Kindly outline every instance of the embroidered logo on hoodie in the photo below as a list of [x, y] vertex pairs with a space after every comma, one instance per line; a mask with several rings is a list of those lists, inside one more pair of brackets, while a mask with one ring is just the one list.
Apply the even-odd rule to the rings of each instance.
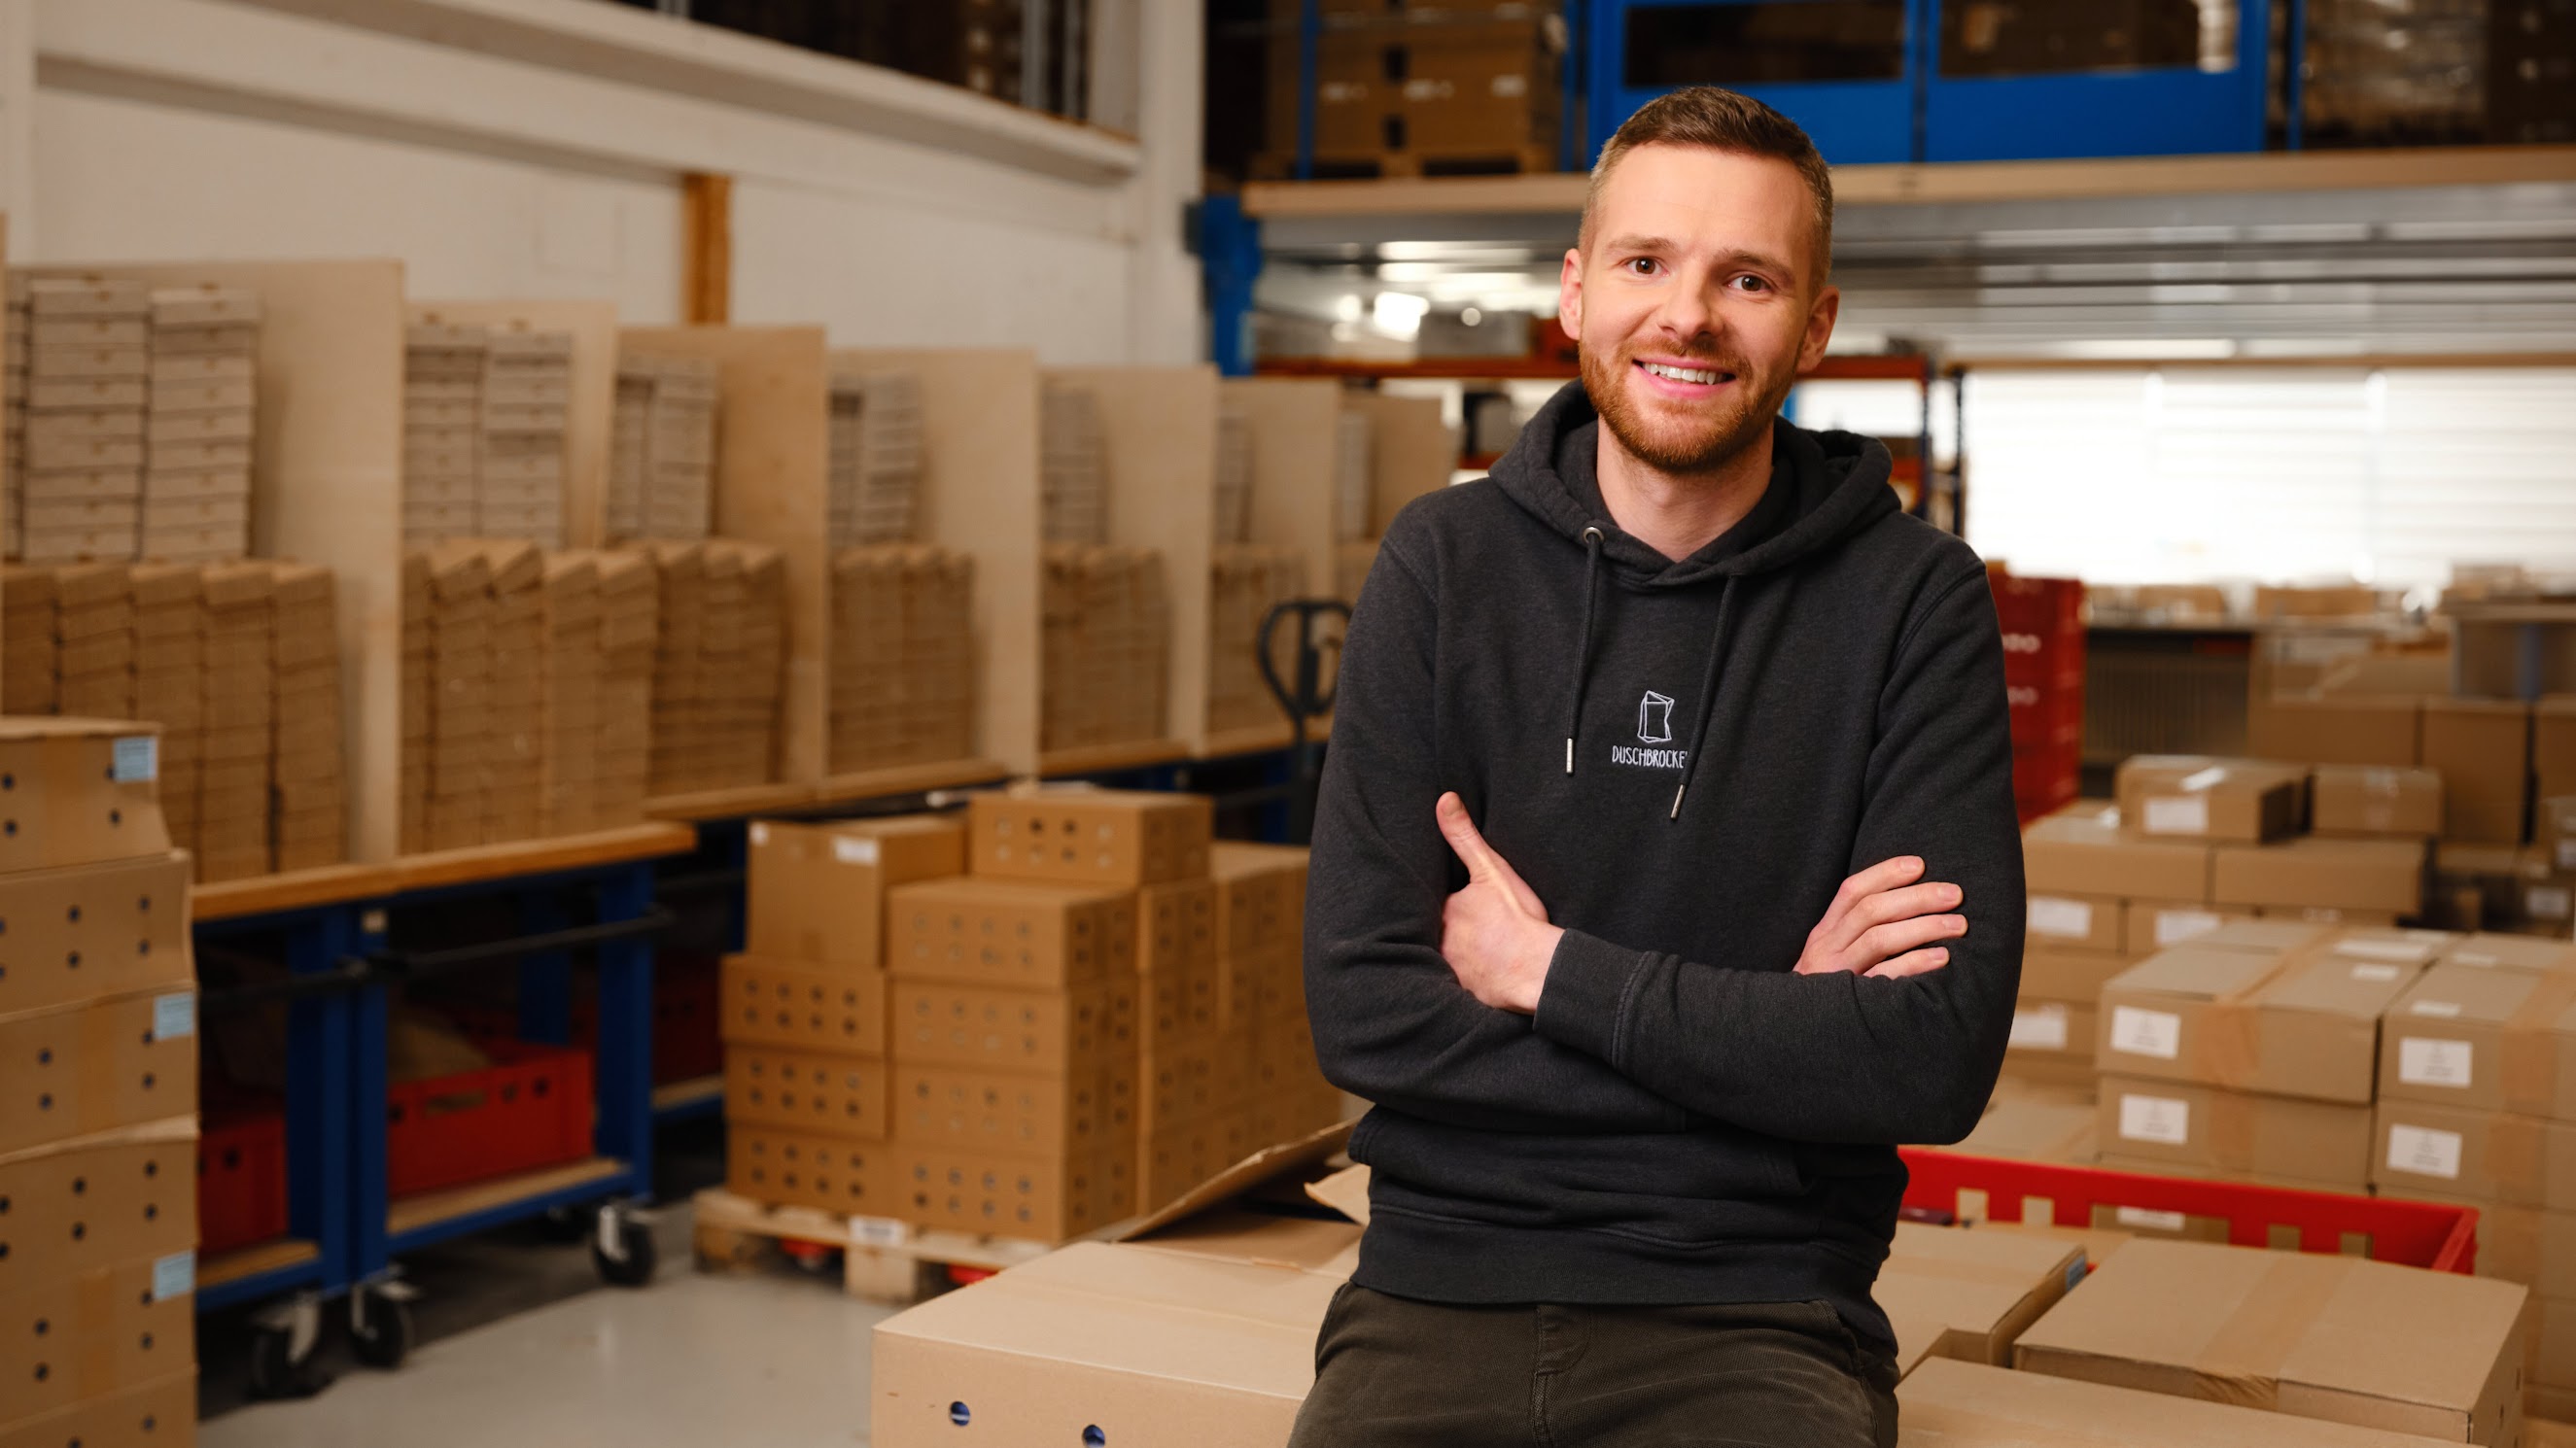
[[[1664, 744], [1672, 741], [1671, 716], [1675, 700], [1650, 689], [1644, 692], [1639, 704], [1637, 730], [1640, 744]], [[1688, 750], [1643, 748], [1618, 744], [1611, 749], [1611, 763], [1635, 767], [1676, 770], [1683, 768], [1687, 761]]]

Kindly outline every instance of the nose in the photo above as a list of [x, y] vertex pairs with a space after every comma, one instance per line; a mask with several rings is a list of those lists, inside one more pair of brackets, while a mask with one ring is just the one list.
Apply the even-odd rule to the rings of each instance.
[[1657, 310], [1656, 323], [1671, 345], [1684, 350], [1694, 350], [1715, 340], [1716, 310], [1710, 303], [1707, 277], [1687, 272], [1667, 292]]

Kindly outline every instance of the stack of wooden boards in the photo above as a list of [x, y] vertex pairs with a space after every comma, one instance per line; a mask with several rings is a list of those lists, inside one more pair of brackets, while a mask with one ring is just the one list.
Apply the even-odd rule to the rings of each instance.
[[462, 537], [519, 539], [558, 549], [566, 542], [564, 494], [573, 337], [563, 332], [434, 320], [415, 321], [408, 331], [405, 380], [404, 530], [406, 542], [417, 546]]
[[752, 832], [748, 951], [724, 962], [729, 1188], [748, 1200], [1040, 1242], [1056, 1242], [1169, 1200], [1265, 1138], [1294, 1135], [1339, 1115], [1340, 1099], [1316, 1074], [1302, 1007], [1295, 908], [1302, 897], [1303, 851], [1211, 844], [1205, 797], [1099, 791], [979, 794], [965, 815], [812, 826], [762, 822]]
[[786, 566], [779, 549], [734, 540], [712, 539], [695, 542], [661, 541], [640, 545], [632, 551], [648, 560], [658, 575], [660, 622], [650, 718], [650, 795], [663, 796], [765, 783], [775, 778], [786, 653]]
[[198, 1077], [197, 1002], [190, 945], [187, 857], [172, 850], [156, 804], [156, 739], [148, 726], [16, 718], [0, 721], [0, 773], [12, 781], [6, 836], [0, 838], [0, 919], [8, 922], [8, 970], [0, 975], [0, 1321], [7, 1324], [9, 1372], [0, 1376], [0, 1442], [34, 1444], [191, 1443], [196, 1417], [194, 1349]]
[[216, 881], [335, 863], [345, 858], [347, 805], [336, 587], [329, 570], [265, 559], [205, 565], [95, 563], [46, 568], [13, 565], [0, 573], [0, 708], [11, 714], [150, 721], [160, 727], [160, 803], [175, 841], [194, 854], [198, 880]]
[[82, 560], [204, 562], [243, 557], [248, 549], [260, 299], [246, 290], [203, 286], [159, 287], [140, 281], [10, 272], [7, 311], [7, 557], [40, 564]]

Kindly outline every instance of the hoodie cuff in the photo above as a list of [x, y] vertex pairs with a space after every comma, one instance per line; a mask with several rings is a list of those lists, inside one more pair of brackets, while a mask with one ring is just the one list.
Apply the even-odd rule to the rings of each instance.
[[1643, 953], [1619, 947], [1576, 930], [1565, 929], [1553, 954], [1534, 1018], [1535, 1030], [1558, 1043], [1584, 1051], [1617, 1068], [1626, 1002], [1645, 960]]

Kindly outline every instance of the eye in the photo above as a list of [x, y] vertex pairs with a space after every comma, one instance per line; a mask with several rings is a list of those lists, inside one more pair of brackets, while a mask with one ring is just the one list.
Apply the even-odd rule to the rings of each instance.
[[1768, 280], [1757, 275], [1743, 274], [1732, 279], [1732, 284], [1751, 291], [1760, 292], [1772, 290]]
[[1633, 257], [1622, 263], [1634, 275], [1650, 275], [1656, 270], [1659, 264], [1653, 257]]

